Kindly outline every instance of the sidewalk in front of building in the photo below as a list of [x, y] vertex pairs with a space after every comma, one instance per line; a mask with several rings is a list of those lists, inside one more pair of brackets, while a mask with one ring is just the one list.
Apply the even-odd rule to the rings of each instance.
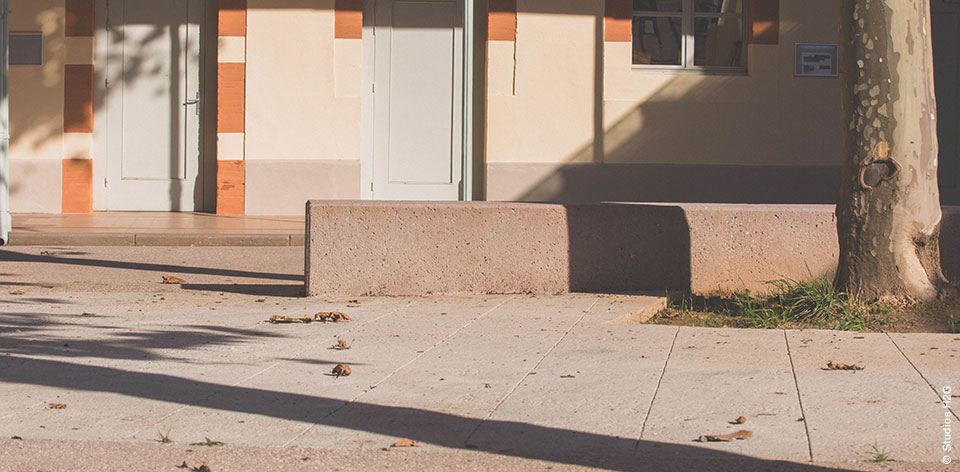
[[13, 229], [10, 233], [10, 244], [16, 246], [49, 245], [76, 246], [303, 246], [304, 230], [304, 218], [284, 216], [228, 216], [205, 213], [180, 212], [99, 212], [91, 214], [13, 214]]
[[[622, 324], [625, 316], [655, 299], [651, 297], [578, 294], [559, 296], [501, 295], [466, 297], [306, 299], [275, 289], [298, 284], [302, 250], [279, 248], [4, 248], [0, 301], [0, 470], [102, 470], [119, 464], [123, 470], [172, 470], [183, 461], [194, 467], [205, 461], [212, 470], [251, 470], [265, 463], [277, 470], [322, 470], [334, 468], [420, 470], [554, 469], [559, 470], [942, 470], [946, 421], [957, 422], [956, 407], [941, 400], [944, 388], [953, 387], [948, 402], [960, 394], [960, 336], [784, 330], [753, 331]], [[305, 316], [320, 312], [346, 312], [352, 322], [271, 324], [272, 315]], [[708, 437], [750, 431], [748, 439], [713, 442]], [[863, 370], [827, 370], [829, 362], [859, 365]], [[349, 377], [331, 374], [337, 363], [352, 367]], [[162, 275], [181, 277], [183, 285], [161, 285]], [[391, 448], [402, 439], [417, 441], [419, 448]], [[883, 455], [898, 462], [869, 463]], [[172, 444], [157, 443], [165, 435]]]

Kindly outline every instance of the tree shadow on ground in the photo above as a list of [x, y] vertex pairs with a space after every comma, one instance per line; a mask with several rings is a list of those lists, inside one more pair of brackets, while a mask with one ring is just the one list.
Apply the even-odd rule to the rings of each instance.
[[[111, 393], [190, 406], [257, 415], [343, 429], [373, 433], [399, 438], [403, 437], [447, 448], [479, 450], [501, 455], [624, 471], [645, 470], [663, 470], [656, 464], [661, 463], [683, 470], [683, 461], [696, 460], [698, 464], [729, 469], [733, 463], [735, 470], [782, 470], [799, 471], [832, 470], [807, 464], [759, 459], [700, 447], [646, 441], [510, 421], [472, 418], [429, 410], [346, 401], [333, 398], [218, 384], [174, 376], [16, 356], [0, 356], [0, 381], [85, 391]], [[350, 414], [342, 414], [346, 408], [351, 409]]]

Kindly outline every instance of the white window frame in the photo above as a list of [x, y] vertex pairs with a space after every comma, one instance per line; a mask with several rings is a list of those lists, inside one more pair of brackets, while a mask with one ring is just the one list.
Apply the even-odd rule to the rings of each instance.
[[[639, 71], [652, 71], [685, 73], [731, 75], [743, 75], [747, 73], [747, 22], [746, 13], [749, 0], [743, 0], [742, 13], [701, 13], [695, 12], [695, 0], [682, 0], [681, 12], [674, 12], [633, 10], [631, 18], [631, 52], [634, 44], [632, 21], [639, 17], [675, 18], [679, 15], [681, 19], [681, 50], [682, 64], [678, 65], [650, 64], [632, 64], [633, 69]], [[740, 67], [717, 66], [695, 66], [695, 20], [700, 18], [735, 18], [740, 19], [743, 30], [743, 63]]]

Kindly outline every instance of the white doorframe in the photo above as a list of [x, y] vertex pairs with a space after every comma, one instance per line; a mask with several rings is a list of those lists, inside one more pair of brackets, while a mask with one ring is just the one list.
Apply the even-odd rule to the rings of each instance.
[[[376, 0], [362, 0], [362, 15], [363, 19], [362, 36], [363, 45], [361, 110], [362, 122], [361, 176], [361, 198], [365, 200], [374, 200], [373, 183], [375, 123], [374, 116], [375, 108], [374, 85], [376, 74], [375, 66], [376, 62], [375, 34]], [[463, 76], [463, 159], [460, 195], [460, 200], [467, 201], [472, 200], [473, 188], [473, 105], [474, 39], [475, 35], [474, 12], [475, 0], [464, 0]]]

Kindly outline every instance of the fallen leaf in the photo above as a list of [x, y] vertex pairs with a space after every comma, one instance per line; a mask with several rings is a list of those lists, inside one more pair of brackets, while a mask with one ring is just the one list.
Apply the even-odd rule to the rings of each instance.
[[197, 467], [192, 467], [187, 464], [184, 460], [181, 465], [177, 468], [187, 469], [193, 472], [212, 472], [209, 466], [208, 467], [205, 463]]
[[701, 436], [696, 440], [699, 442], [727, 442], [735, 440], [743, 440], [752, 438], [754, 432], [747, 430], [739, 430], [739, 431], [723, 435], [705, 435]]
[[333, 312], [319, 312], [314, 315], [314, 319], [324, 322], [331, 322], [350, 321], [353, 319], [344, 313], [335, 311]]
[[352, 372], [350, 366], [339, 364], [333, 368], [332, 372], [338, 378], [342, 376], [349, 376]]
[[10, 291], [9, 294], [12, 295], [24, 295], [25, 292], [22, 290], [16, 290], [14, 291]]
[[827, 362], [827, 367], [822, 370], [842, 370], [857, 371], [862, 370], [865, 368], [857, 364], [835, 363], [831, 360]]
[[567, 374], [569, 375], [563, 375], [559, 377], [561, 378], [575, 378], [575, 376], [573, 375]]
[[23, 440], [23, 438], [19, 436], [15, 435], [10, 438], [13, 440]]
[[276, 324], [305, 323], [303, 324], [312, 323], [315, 319], [308, 316], [298, 318], [292, 317], [285, 315], [273, 315], [269, 318], [269, 322]]
[[44, 250], [40, 252], [40, 255], [54, 255], [58, 254], [54, 251]]
[[185, 280], [174, 276], [162, 276], [162, 284], [175, 284], [179, 285], [181, 284], [185, 284], [186, 282]]
[[348, 350], [352, 348], [352, 343], [348, 345], [345, 340], [341, 339], [343, 338], [338, 338], [338, 339], [337, 343], [333, 346], [334, 349], [339, 350]]
[[255, 302], [258, 303], [264, 303], [265, 301], [265, 299], [261, 298], [260, 299], [256, 299]]
[[736, 425], [743, 424], [748, 420], [743, 416], [739, 416], [739, 417], [729, 423]]
[[51, 403], [48, 405], [50, 409], [64, 409], [68, 406], [67, 405], [63, 403]]
[[404, 438], [399, 441], [395, 442], [391, 447], [420, 447], [419, 443], [410, 439]]
[[800, 417], [795, 421], [800, 422], [806, 421], [804, 417]]

